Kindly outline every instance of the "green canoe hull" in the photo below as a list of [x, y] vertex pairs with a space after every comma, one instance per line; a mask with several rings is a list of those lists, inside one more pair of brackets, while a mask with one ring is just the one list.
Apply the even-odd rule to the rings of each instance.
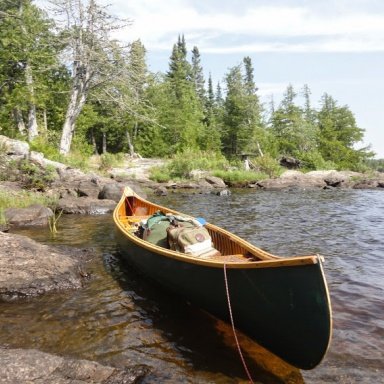
[[[234, 323], [237, 328], [270, 351], [295, 367], [302, 369], [312, 369], [321, 362], [329, 346], [332, 330], [331, 310], [328, 292], [320, 258], [313, 264], [250, 268], [226, 268], [227, 282]], [[224, 321], [230, 322], [227, 293], [223, 266], [207, 266], [165, 256], [144, 247], [131, 240], [122, 231], [118, 229], [118, 241], [121, 253], [128, 263], [167, 289]]]

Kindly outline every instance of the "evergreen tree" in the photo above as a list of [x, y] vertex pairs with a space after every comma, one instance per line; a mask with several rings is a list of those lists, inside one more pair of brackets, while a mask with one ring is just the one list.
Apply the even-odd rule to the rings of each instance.
[[0, 37], [0, 100], [1, 106], [0, 118], [8, 133], [14, 136], [18, 131], [21, 135], [26, 135], [29, 140], [33, 140], [39, 133], [38, 126], [38, 112], [42, 113], [45, 109], [45, 104], [50, 97], [50, 82], [57, 66], [54, 34], [51, 32], [52, 24], [45, 14], [29, 0], [20, 0], [14, 1], [6, 0], [0, 3], [1, 20]]
[[258, 90], [255, 85], [254, 78], [254, 70], [251, 59], [249, 56], [248, 56], [243, 59], [243, 61], [245, 68], [245, 80], [244, 78], [246, 91], [248, 95], [254, 95], [257, 90]]
[[197, 47], [195, 46], [192, 51], [192, 79], [194, 83], [195, 87], [195, 90], [201, 101], [203, 105], [205, 102], [205, 82], [204, 78], [203, 69], [201, 65], [201, 60], [199, 51]]
[[341, 169], [357, 169], [363, 160], [372, 157], [372, 153], [368, 152], [368, 148], [363, 148], [359, 150], [355, 149], [355, 145], [363, 140], [364, 130], [358, 127], [354, 116], [347, 106], [340, 107], [334, 99], [326, 93], [322, 96], [321, 103], [321, 109], [318, 114], [318, 121], [320, 132], [319, 145], [319, 149], [322, 155], [325, 160], [334, 162]]
[[198, 148], [200, 144], [203, 130], [203, 106], [196, 91], [195, 85], [192, 74], [192, 69], [187, 59], [187, 51], [184, 36], [179, 36], [177, 44], [174, 45], [170, 59], [169, 71], [167, 73], [167, 86], [169, 89], [167, 102], [171, 104], [167, 106], [168, 115], [164, 119], [162, 125], [166, 126], [168, 139], [171, 145], [170, 151], [181, 150], [188, 148]]
[[219, 105], [219, 107], [223, 106], [224, 100], [221, 86], [220, 82], [218, 82], [216, 88], [215, 100], [218, 107]]
[[139, 134], [140, 122], [147, 119], [144, 118], [146, 114], [146, 96], [145, 94], [147, 85], [148, 71], [146, 61], [146, 51], [144, 46], [140, 40], [136, 40], [131, 45], [129, 53], [130, 82], [128, 85], [131, 91], [132, 95], [131, 99], [133, 104], [132, 108], [135, 114], [131, 114], [133, 122], [131, 130], [127, 129], [126, 136], [127, 134], [127, 140], [131, 156], [135, 154], [134, 147], [134, 142]]
[[263, 155], [262, 148], [266, 142], [266, 132], [263, 125], [261, 115], [261, 108], [260, 104], [253, 81], [253, 74], [250, 59], [246, 60], [248, 73], [243, 77], [241, 65], [231, 68], [226, 77], [227, 92], [224, 103], [222, 143], [226, 155], [231, 157], [246, 152]]
[[201, 149], [219, 153], [221, 152], [221, 145], [219, 127], [219, 122], [220, 110], [215, 101], [215, 95], [213, 90], [213, 86], [211, 74], [210, 73], [208, 80], [208, 87], [207, 96], [205, 100], [205, 109], [204, 128], [200, 142], [200, 147]]
[[317, 136], [316, 127], [310, 122], [305, 119], [305, 115], [301, 107], [297, 106], [295, 103], [295, 99], [297, 95], [291, 83], [287, 88], [282, 101], [278, 109], [273, 112], [272, 119], [272, 125], [271, 129], [275, 137], [279, 150], [279, 154], [301, 158], [303, 153], [313, 151], [316, 147], [317, 141]]

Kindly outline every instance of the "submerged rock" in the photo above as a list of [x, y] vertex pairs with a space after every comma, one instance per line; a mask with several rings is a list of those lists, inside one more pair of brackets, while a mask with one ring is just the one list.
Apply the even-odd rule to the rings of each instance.
[[145, 376], [149, 371], [149, 367], [142, 365], [138, 365], [121, 369], [103, 365], [93, 361], [85, 360], [76, 360], [47, 353], [32, 349], [10, 349], [0, 348], [0, 382], [9, 383], [25, 383], [44, 384], [48, 383], [73, 384], [85, 384], [89, 383], [96, 384], [125, 384], [136, 383]]
[[40, 295], [46, 292], [67, 289], [80, 288], [82, 285], [82, 278], [79, 273], [79, 268], [82, 254], [78, 254], [82, 250], [72, 250], [73, 254], [77, 254], [71, 257], [67, 253], [53, 247], [38, 243], [31, 239], [25, 236], [0, 232], [0, 301], [4, 300], [8, 301], [24, 297]]

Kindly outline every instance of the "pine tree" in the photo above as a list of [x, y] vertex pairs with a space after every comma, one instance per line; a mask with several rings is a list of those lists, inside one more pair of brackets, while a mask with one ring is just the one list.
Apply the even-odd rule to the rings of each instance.
[[161, 124], [169, 128], [167, 133], [171, 146], [171, 150], [182, 150], [186, 148], [197, 148], [199, 147], [203, 129], [203, 106], [196, 91], [195, 84], [193, 80], [191, 64], [187, 61], [187, 51], [184, 36], [179, 36], [177, 44], [174, 45], [170, 59], [169, 70], [166, 77], [169, 89], [168, 96], [168, 100], [171, 106], [167, 107], [168, 115], [165, 119], [166, 123]]
[[316, 127], [305, 119], [305, 115], [301, 107], [295, 104], [295, 99], [297, 95], [292, 85], [289, 84], [278, 109], [273, 112], [272, 119], [272, 125], [271, 129], [274, 135], [278, 145], [279, 151], [281, 155], [290, 156], [301, 158], [303, 153], [311, 151], [315, 149], [317, 140]]
[[11, 1], [7, 0], [0, 3], [1, 18], [0, 39], [0, 80], [2, 85], [0, 89], [1, 111], [3, 126], [7, 127], [9, 133], [13, 134], [17, 131], [21, 134], [26, 136], [31, 141], [39, 134], [38, 125], [38, 112], [44, 110], [45, 103], [49, 98], [51, 76], [54, 68], [58, 68], [56, 59], [55, 40], [51, 30], [52, 24], [41, 10], [32, 4], [31, 0], [23, 0]]
[[197, 47], [195, 46], [192, 51], [192, 79], [194, 83], [195, 86], [195, 90], [201, 101], [203, 105], [205, 102], [205, 82], [204, 78], [203, 69], [201, 65], [201, 60], [199, 51]]
[[243, 61], [245, 68], [245, 79], [244, 79], [246, 91], [248, 95], [254, 95], [258, 89], [256, 87], [254, 80], [254, 70], [251, 59], [249, 56], [248, 56], [243, 59]]
[[244, 77], [241, 65], [231, 68], [226, 77], [227, 92], [224, 104], [224, 110], [223, 121], [224, 125], [222, 137], [224, 152], [230, 157], [239, 155], [245, 152], [263, 155], [262, 147], [266, 144], [266, 132], [262, 123], [260, 102], [255, 92], [255, 87], [253, 81], [253, 73], [250, 59], [248, 57], [246, 74]]
[[205, 99], [205, 108], [204, 129], [201, 136], [200, 141], [200, 148], [207, 151], [221, 153], [221, 147], [219, 127], [219, 121], [220, 111], [215, 101], [215, 95], [213, 90], [213, 86], [211, 74], [209, 74], [208, 83], [208, 87], [207, 96]]
[[372, 156], [367, 147], [359, 150], [355, 149], [355, 145], [363, 140], [364, 130], [358, 127], [354, 116], [347, 106], [340, 107], [334, 99], [326, 93], [322, 96], [321, 103], [321, 109], [318, 114], [318, 121], [320, 133], [319, 144], [319, 149], [322, 155], [325, 160], [334, 162], [341, 169], [357, 169], [362, 161]]

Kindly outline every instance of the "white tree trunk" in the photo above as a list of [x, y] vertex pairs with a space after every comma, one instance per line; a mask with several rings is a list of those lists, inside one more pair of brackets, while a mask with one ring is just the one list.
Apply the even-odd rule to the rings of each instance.
[[260, 156], [263, 157], [264, 155], [262, 151], [261, 147], [258, 141], [257, 142], [257, 146]]
[[76, 120], [82, 109], [85, 103], [86, 99], [86, 94], [84, 90], [85, 86], [82, 86], [81, 82], [77, 81], [73, 87], [69, 105], [68, 106], [64, 123], [60, 142], [60, 146], [59, 150], [61, 154], [66, 155], [70, 152], [71, 145], [75, 129], [75, 124]]
[[106, 134], [104, 131], [102, 134], [102, 152], [103, 154], [107, 153], [107, 139]]
[[135, 156], [134, 146], [133, 146], [130, 134], [127, 128], [126, 133], [126, 134], [128, 145], [130, 156], [133, 157]]
[[96, 140], [93, 129], [92, 129], [91, 133], [92, 147], [93, 145], [94, 154], [96, 155], [100, 154], [98, 152]]
[[26, 128], [21, 111], [17, 108], [14, 108], [13, 113], [18, 129], [19, 133], [23, 135], [25, 135], [26, 131]]
[[32, 69], [28, 63], [27, 64], [25, 69], [26, 79], [26, 83], [28, 88], [30, 100], [29, 104], [28, 123], [28, 141], [32, 141], [36, 137], [38, 136], [38, 127], [36, 110], [36, 106], [34, 102], [34, 97], [35, 95], [33, 82]]
[[31, 103], [28, 116], [28, 141], [31, 141], [38, 136], [38, 129], [36, 113], [36, 107], [33, 103], [32, 105]]

